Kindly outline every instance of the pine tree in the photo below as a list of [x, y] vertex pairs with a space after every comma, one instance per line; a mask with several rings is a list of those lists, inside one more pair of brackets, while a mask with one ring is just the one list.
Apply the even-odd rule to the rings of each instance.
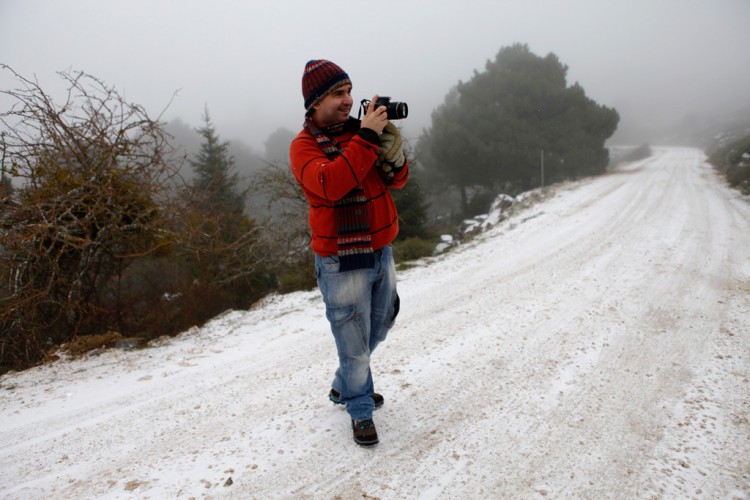
[[483, 72], [476, 72], [468, 82], [458, 84], [448, 95], [444, 104], [433, 113], [432, 126], [420, 136], [418, 155], [427, 169], [446, 184], [457, 187], [461, 194], [462, 210], [467, 211], [469, 204], [469, 194], [477, 185], [519, 192], [540, 185], [540, 153], [545, 152], [545, 180], [554, 182], [567, 178], [604, 172], [609, 157], [603, 143], [616, 131], [619, 116], [615, 110], [599, 105], [585, 95], [583, 88], [577, 83], [569, 87], [566, 83], [567, 66], [563, 65], [553, 53], [541, 58], [531, 53], [527, 45], [517, 44], [500, 50], [494, 61], [488, 61]]
[[209, 117], [207, 109], [203, 117], [204, 126], [196, 130], [204, 139], [200, 151], [190, 163], [195, 172], [194, 188], [198, 194], [198, 202], [202, 211], [208, 214], [225, 214], [235, 216], [241, 216], [244, 211], [245, 199], [245, 193], [238, 192], [239, 176], [234, 170], [234, 160], [228, 152], [229, 142], [221, 142]]
[[406, 185], [402, 189], [392, 191], [393, 198], [397, 206], [399, 218], [399, 240], [415, 237], [426, 239], [430, 237], [431, 233], [427, 226], [428, 213], [428, 205], [418, 178], [416, 169], [411, 169], [410, 178]]

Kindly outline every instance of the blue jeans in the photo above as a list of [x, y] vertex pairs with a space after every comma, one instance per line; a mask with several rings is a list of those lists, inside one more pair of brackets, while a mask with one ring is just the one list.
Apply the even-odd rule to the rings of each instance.
[[336, 344], [339, 362], [331, 387], [341, 394], [341, 401], [346, 404], [347, 411], [353, 420], [358, 421], [372, 418], [374, 404], [370, 395], [375, 391], [370, 366], [370, 356], [380, 342], [384, 340], [398, 313], [399, 300], [396, 288], [396, 271], [391, 246], [376, 251], [374, 268], [339, 272], [339, 256], [324, 257], [315, 256], [315, 274], [326, 308], [326, 312]]

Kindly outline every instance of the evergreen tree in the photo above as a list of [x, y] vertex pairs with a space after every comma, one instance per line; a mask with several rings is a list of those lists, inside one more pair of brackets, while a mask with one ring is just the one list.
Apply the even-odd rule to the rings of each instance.
[[244, 211], [246, 194], [238, 191], [239, 177], [234, 170], [234, 158], [228, 153], [229, 142], [221, 142], [209, 118], [208, 109], [203, 117], [204, 126], [197, 130], [204, 140], [199, 151], [190, 163], [196, 175], [193, 185], [198, 194], [198, 202], [202, 211], [211, 214], [224, 214], [236, 216], [241, 216]]
[[264, 144], [265, 148], [265, 160], [270, 163], [289, 163], [289, 146], [296, 134], [290, 130], [285, 128], [279, 128], [270, 134]]
[[470, 188], [482, 186], [520, 191], [540, 185], [540, 154], [545, 153], [545, 178], [550, 181], [602, 172], [608, 163], [608, 155], [603, 142], [614, 133], [619, 119], [616, 111], [599, 105], [587, 97], [579, 83], [567, 88], [566, 81], [567, 67], [552, 53], [543, 58], [532, 54], [527, 45], [517, 44], [500, 50], [494, 61], [488, 61], [483, 73], [478, 72], [466, 83], [460, 82], [447, 96], [444, 104], [433, 113], [431, 128], [423, 132], [419, 142], [419, 155], [424, 165], [446, 183], [460, 189], [463, 210], [468, 210]]
[[399, 216], [399, 240], [415, 237], [426, 239], [432, 235], [427, 227], [427, 217], [428, 205], [417, 175], [417, 170], [410, 167], [411, 171], [409, 180], [403, 189], [391, 191], [397, 207]]
[[206, 295], [222, 296], [216, 307], [247, 307], [273, 286], [274, 277], [264, 270], [269, 253], [260, 236], [261, 229], [245, 212], [246, 191], [238, 191], [239, 176], [234, 170], [234, 158], [228, 153], [229, 143], [220, 141], [207, 113], [203, 115], [204, 126], [196, 131], [204, 138], [200, 151], [191, 162], [196, 175], [191, 192], [187, 193], [192, 210], [186, 212], [184, 224], [190, 228], [190, 239], [184, 242], [183, 270], [192, 277], [193, 281], [206, 287]]

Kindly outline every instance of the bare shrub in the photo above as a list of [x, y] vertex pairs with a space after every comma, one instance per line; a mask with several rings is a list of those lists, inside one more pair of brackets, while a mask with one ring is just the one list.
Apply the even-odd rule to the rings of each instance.
[[84, 73], [59, 72], [68, 89], [63, 104], [56, 104], [37, 82], [23, 77], [4, 65], [0, 69], [11, 72], [20, 88], [0, 91], [14, 101], [11, 109], [0, 114], [2, 133], [2, 170], [22, 183], [11, 197], [0, 198], [0, 274], [4, 282], [0, 298], [0, 369], [29, 365], [40, 358], [46, 349], [80, 335], [120, 328], [127, 314], [123, 306], [121, 288], [123, 273], [135, 259], [168, 251], [175, 241], [174, 232], [163, 229], [174, 186], [176, 168], [169, 156], [171, 149], [158, 121], [151, 119], [142, 107], [129, 103], [101, 81]]

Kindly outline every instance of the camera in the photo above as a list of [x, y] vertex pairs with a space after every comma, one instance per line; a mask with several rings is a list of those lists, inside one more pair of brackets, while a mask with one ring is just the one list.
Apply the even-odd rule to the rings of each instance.
[[[408, 116], [408, 105], [404, 102], [391, 101], [391, 97], [379, 96], [375, 104], [375, 107], [384, 106], [386, 107], [388, 120], [403, 119]], [[371, 101], [364, 98], [361, 102], [361, 110], [366, 114], [367, 107]]]

